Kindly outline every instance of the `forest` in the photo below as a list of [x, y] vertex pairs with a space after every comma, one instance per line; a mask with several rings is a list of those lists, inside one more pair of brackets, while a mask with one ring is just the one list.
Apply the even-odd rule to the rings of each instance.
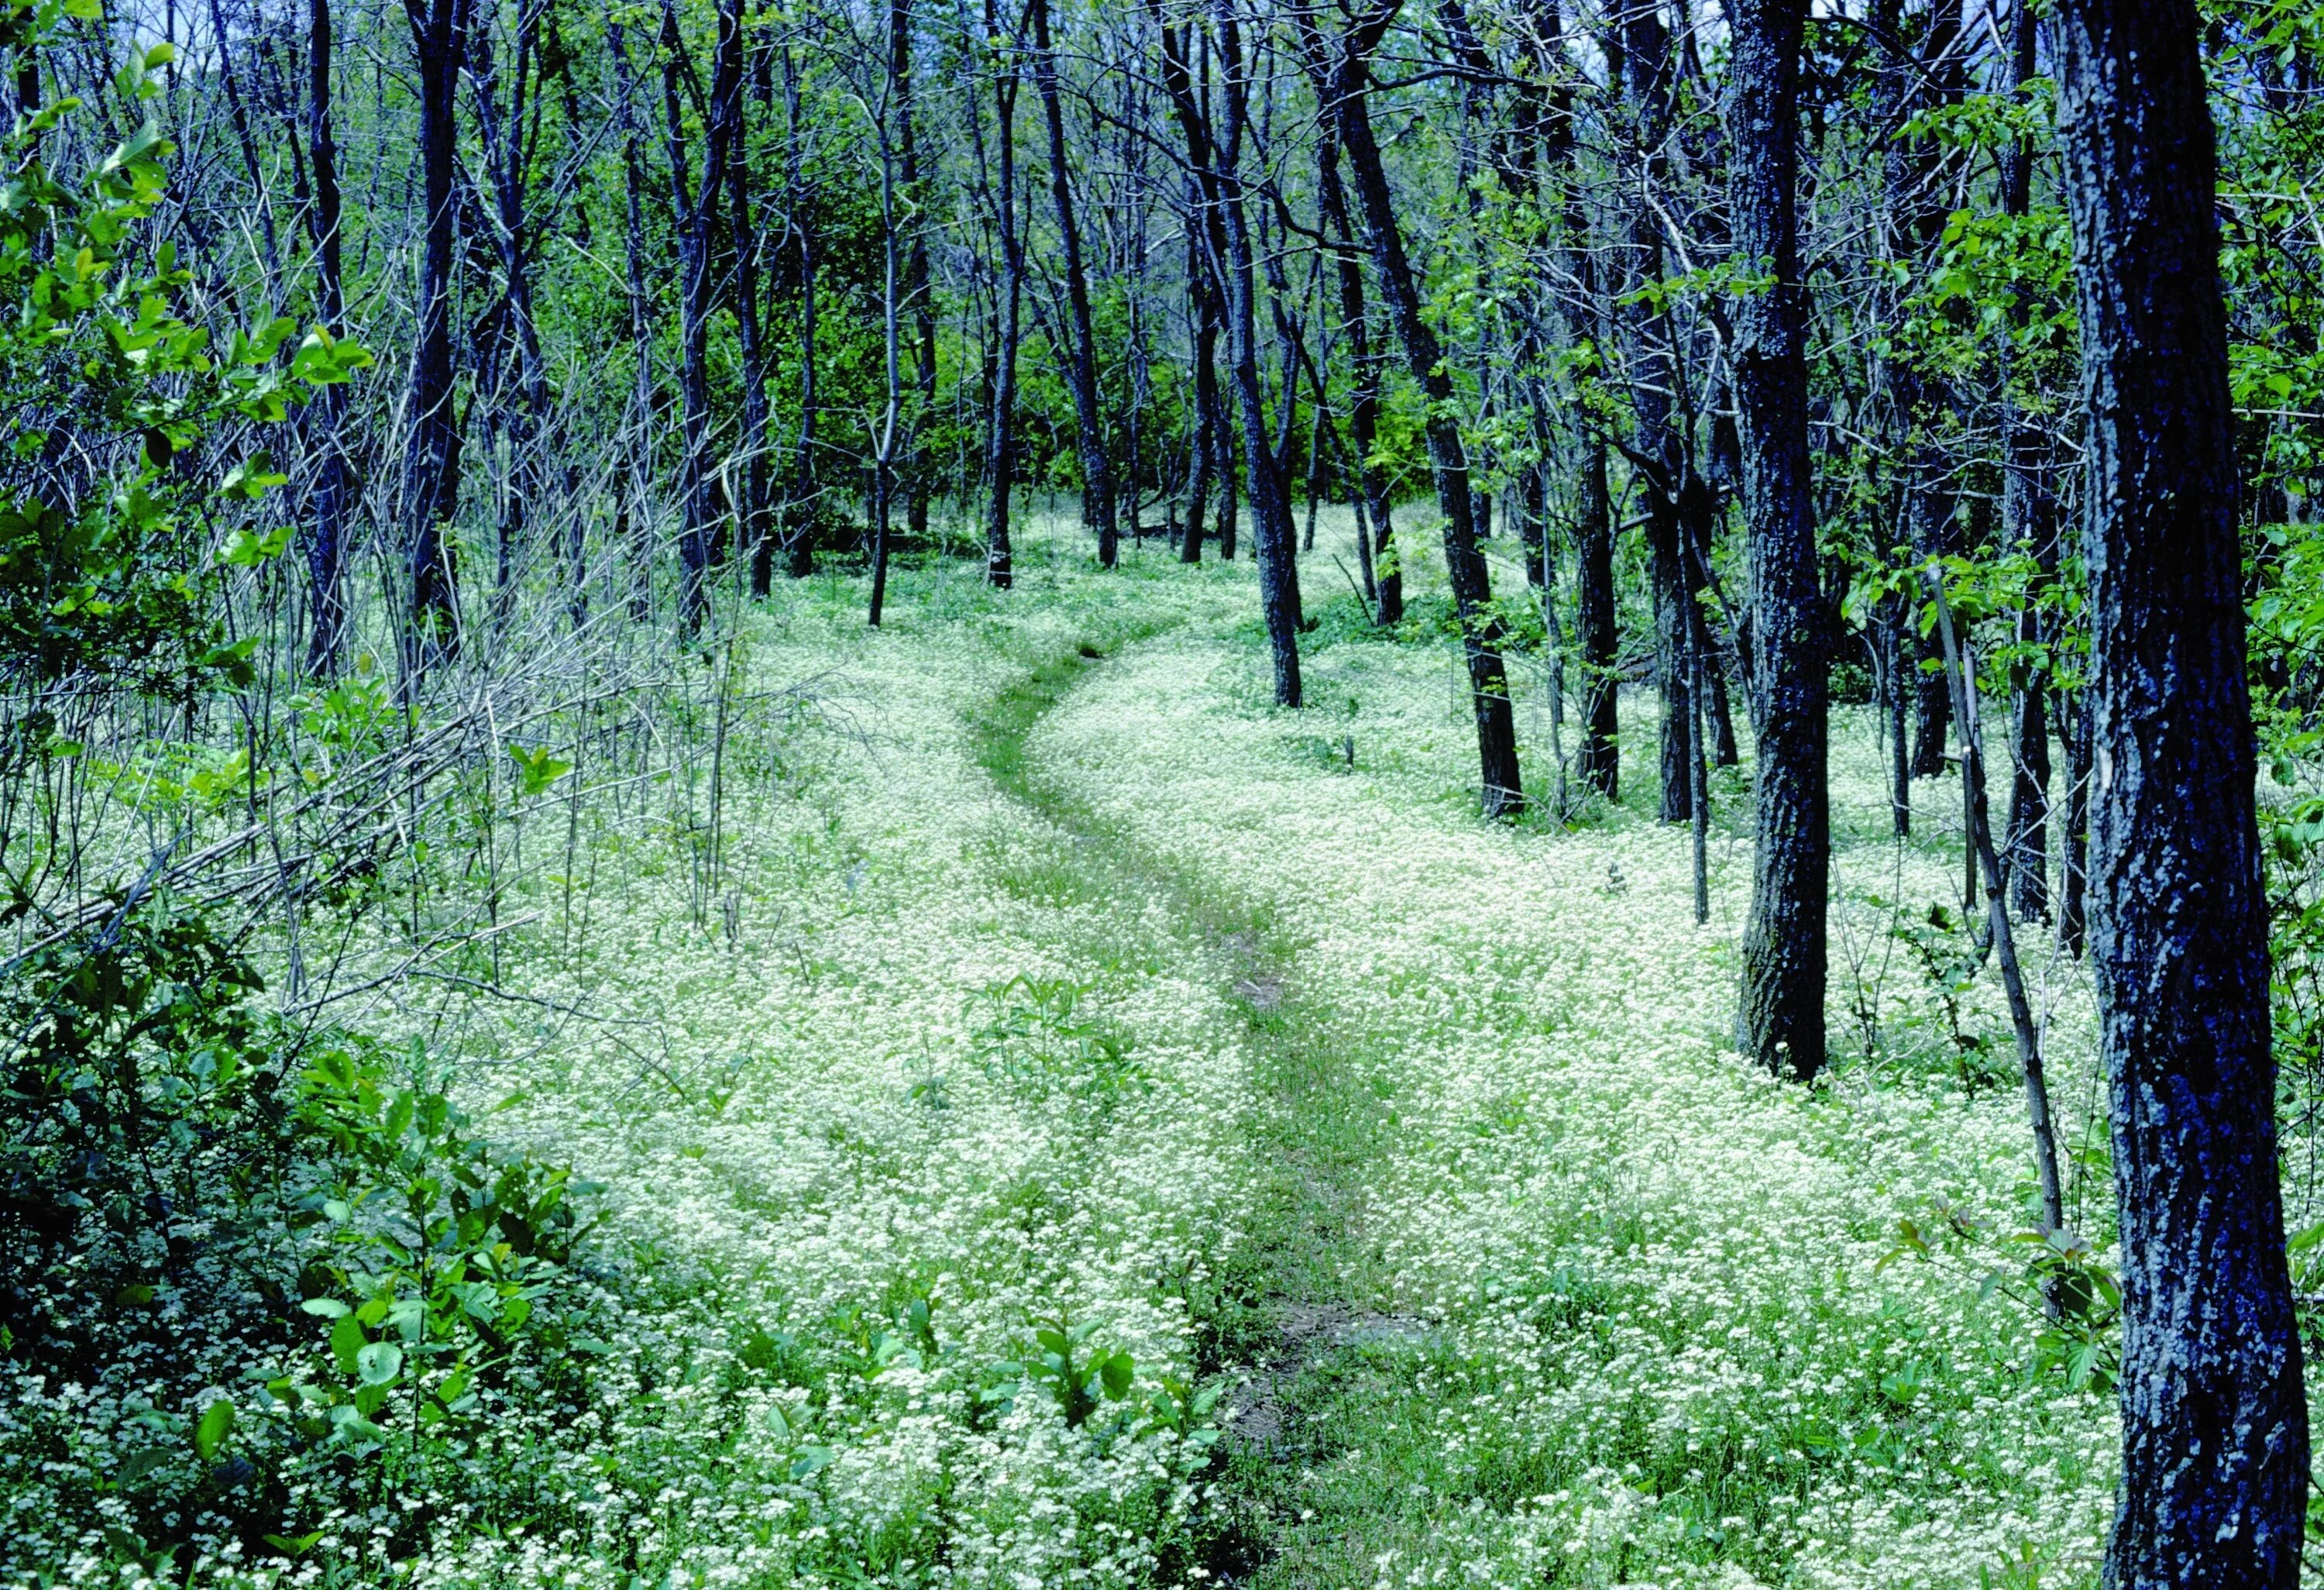
[[2304, 1355], [2324, 1343], [2324, 3], [2291, 0], [0, 0], [0, 1590], [383, 1586], [1809, 1590], [2324, 1585]]

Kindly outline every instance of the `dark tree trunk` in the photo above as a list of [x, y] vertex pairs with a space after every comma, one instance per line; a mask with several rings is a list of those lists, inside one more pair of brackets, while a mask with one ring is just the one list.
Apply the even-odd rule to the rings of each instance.
[[[317, 457], [306, 559], [309, 577], [309, 629], [308, 668], [319, 677], [335, 673], [341, 664], [348, 621], [345, 587], [348, 481], [340, 433], [346, 412], [345, 385], [336, 384], [321, 388], [309, 410], [309, 438]], [[333, 32], [329, 0], [311, 0], [307, 122], [313, 196], [309, 223], [315, 254], [317, 309], [319, 324], [331, 337], [344, 335], [346, 311], [342, 264], [341, 196], [330, 108]]]
[[534, 249], [527, 199], [529, 104], [538, 87], [536, 78], [542, 7], [540, 0], [522, 0], [518, 12], [514, 55], [504, 77], [492, 51], [490, 28], [477, 29], [469, 41], [470, 67], [480, 138], [495, 211], [494, 243], [503, 283], [503, 332], [514, 345], [517, 365], [515, 402], [496, 392], [492, 406], [493, 427], [509, 443], [508, 472], [499, 514], [495, 585], [495, 610], [505, 613], [528, 540], [534, 503], [545, 479], [540, 453], [549, 405], [547, 370], [534, 310], [533, 286]]
[[1893, 831], [1899, 839], [1910, 837], [1911, 828], [1910, 722], [1913, 688], [1910, 677], [1914, 654], [1910, 636], [1909, 608], [1902, 596], [1892, 596], [1883, 600], [1877, 620], [1878, 642], [1883, 652], [1882, 689], [1888, 730], [1886, 736], [1890, 754], [1890, 784]]
[[[2051, 911], [2047, 854], [2051, 773], [2047, 679], [2021, 656], [2011, 667], [2011, 757], [2014, 773], [2007, 830], [2006, 870], [2013, 908], [2022, 920], [2048, 920]], [[2040, 571], [2017, 617], [2017, 638], [2022, 652], [2034, 650], [2046, 638], [2036, 598], [2056, 578], [2058, 553], [2055, 513], [2044, 476], [2042, 430], [2015, 402], [2011, 360], [2005, 350], [2001, 374], [2003, 429], [2005, 438], [2004, 540], [2012, 551], [2031, 550]], [[2036, 28], [2031, 5], [2015, 5], [2011, 25], [2008, 81], [2012, 94], [2021, 93], [2036, 71]], [[2021, 217], [2030, 211], [2032, 142], [2023, 138], [2009, 144], [2003, 160], [2004, 213]], [[2025, 308], [2022, 297], [2011, 305], [2013, 327], [2022, 324]]]
[[[1217, 35], [1224, 82], [1225, 122], [1215, 153], [1222, 176], [1219, 210], [1225, 244], [1222, 269], [1231, 370], [1240, 412], [1245, 467], [1251, 498], [1263, 615], [1268, 633], [1277, 704], [1299, 707], [1303, 695], [1297, 637], [1302, 617], [1285, 456], [1270, 446], [1257, 343], [1255, 264], [1241, 175], [1241, 153], [1247, 117], [1239, 24], [1226, 5], [1217, 10]], [[1294, 392], [1287, 384], [1284, 395], [1287, 419]]]
[[1387, 23], [1377, 14], [1359, 31], [1336, 40], [1308, 39], [1309, 66], [1347, 156], [1376, 272], [1409, 368], [1429, 402], [1425, 429], [1442, 513], [1448, 578], [1463, 634], [1480, 753], [1481, 809], [1488, 818], [1513, 817], [1523, 808], [1523, 796], [1512, 707], [1501, 649], [1503, 629], [1492, 612], [1489, 571], [1476, 536], [1468, 462], [1459, 430], [1448, 411], [1453, 395], [1441, 344], [1425, 319], [1369, 113], [1370, 73], [1365, 60]]
[[2085, 547], [2093, 654], [2095, 768], [2089, 856], [2102, 1054], [2110, 1088], [2122, 1262], [2122, 1484], [2105, 1577], [2117, 1590], [2168, 1586], [2293, 1586], [2299, 1583], [2310, 1467], [2307, 1406], [2280, 1199], [2265, 901], [2259, 850], [2224, 315], [2217, 258], [2215, 151], [2193, 0], [2064, 0], [2056, 7], [2065, 194], [2074, 235], [2092, 501]]
[[[1669, 316], [1642, 295], [1628, 305], [1623, 314], [1639, 374], [1631, 384], [1635, 446], [1628, 450], [1645, 505], [1649, 586], [1655, 624], [1655, 677], [1661, 702], [1658, 820], [1683, 822], [1689, 817], [1688, 780], [1695, 713], [1685, 670], [1688, 591], [1684, 581], [1677, 494], [1687, 475], [1690, 445], [1674, 401], [1683, 383]], [[1637, 179], [1655, 190], [1667, 190], [1671, 82], [1670, 40], [1660, 14], [1652, 5], [1635, 5], [1619, 19], [1620, 74], [1639, 168]], [[1665, 275], [1662, 220], [1650, 206], [1631, 205], [1628, 269], [1633, 286], [1655, 282]]]
[[1073, 197], [1060, 88], [1051, 34], [1048, 0], [1032, 0], [1033, 49], [1031, 65], [1047, 130], [1051, 191], [1060, 230], [1060, 265], [1065, 280], [1073, 343], [1068, 352], [1066, 374], [1075, 408], [1077, 445], [1084, 476], [1083, 510], [1084, 523], [1097, 534], [1100, 566], [1112, 569], [1118, 556], [1118, 523], [1102, 414], [1090, 296], [1079, 226]]
[[1817, 557], [1806, 414], [1804, 300], [1797, 245], [1797, 79], [1807, 0], [1738, 0], [1733, 8], [1730, 202], [1738, 256], [1774, 286], [1743, 298], [1737, 317], [1733, 371], [1739, 426], [1754, 660], [1757, 808], [1754, 892], [1743, 938], [1738, 1048], [1759, 1063], [1803, 1080], [1821, 1070], [1825, 1056], [1826, 911], [1829, 850], [1826, 613]]
[[458, 649], [455, 558], [449, 531], [459, 494], [461, 434], [455, 398], [452, 303], [457, 210], [455, 193], [456, 152], [456, 93], [464, 56], [468, 0], [405, 0], [419, 68], [424, 230], [411, 387], [411, 427], [405, 455], [404, 504], [410, 620], [405, 642], [407, 671], [416, 671]]
[[801, 161], [801, 115], [797, 67], [787, 45], [781, 51], [786, 106], [786, 160], [791, 228], [800, 282], [800, 419], [787, 517], [791, 521], [784, 528], [788, 578], [807, 578], [814, 569], [814, 524], [819, 500], [818, 422], [820, 412], [817, 300], [820, 249], [813, 223], [799, 213], [807, 196]]
[[1583, 736], [1579, 755], [1580, 776], [1610, 802], [1619, 798], [1618, 643], [1613, 563], [1613, 534], [1607, 476], [1607, 448], [1602, 439], [1591, 433], [1584, 437], [1576, 528], [1576, 603], [1584, 676]]
[[2087, 936], [2087, 868], [2091, 762], [2090, 693], [2087, 689], [2070, 694], [2058, 691], [2055, 705], [2067, 757], [2066, 780], [2066, 806], [2061, 840], [2061, 885], [2057, 932], [2061, 942], [2078, 961], [2085, 954]]
[[681, 495], [683, 516], [680, 541], [682, 627], [689, 634], [699, 628], [707, 610], [712, 541], [719, 517], [710, 462], [711, 424], [708, 367], [708, 328], [715, 298], [713, 257], [719, 192], [726, 175], [733, 128], [722, 107], [740, 103], [742, 53], [739, 0], [721, 0], [703, 162], [698, 184], [690, 180], [680, 98], [683, 49], [674, 5], [666, 5], [664, 15], [664, 105], [669, 174], [678, 235], [680, 284]]
[[634, 102], [636, 92], [624, 28], [617, 22], [612, 25], [610, 44], [616, 71], [617, 112], [623, 144], [627, 304], [634, 367], [624, 445], [630, 455], [629, 482], [617, 513], [616, 541], [632, 559], [627, 581], [632, 618], [642, 623], [650, 615], [652, 584], [650, 541], [644, 526], [654, 427], [654, 384], [652, 375], [652, 328], [646, 274], [643, 211], [645, 165]]
[[1216, 370], [1218, 320], [1214, 294], [1204, 244], [1204, 205], [1198, 187], [1191, 197], [1188, 254], [1189, 315], [1192, 325], [1194, 409], [1190, 484], [1179, 551], [1182, 562], [1198, 565], [1206, 528], [1204, 518], [1218, 455], [1221, 400]]
[[913, 388], [918, 400], [904, 467], [908, 532], [917, 544], [924, 544], [928, 530], [930, 484], [924, 430], [934, 411], [937, 381], [937, 337], [930, 259], [927, 241], [927, 196], [923, 190], [915, 123], [915, 85], [911, 51], [911, 0], [891, 0], [890, 17], [891, 55], [898, 64], [895, 77], [902, 204], [910, 229], [906, 251], [904, 292], [910, 309], [914, 365]]
[[[1014, 585], [1010, 516], [1015, 479], [1017, 389], [1025, 261], [1017, 217], [1014, 123], [1019, 79], [1013, 58], [995, 73], [996, 149], [994, 213], [1001, 247], [1003, 274], [997, 312], [999, 329], [987, 438], [988, 508], [986, 530], [986, 578], [993, 587], [1006, 589]], [[997, 51], [1002, 34], [993, 0], [984, 0], [984, 23], [988, 40]]]
[[[1360, 497], [1360, 529], [1369, 520], [1370, 539], [1364, 558], [1376, 590], [1376, 619], [1383, 626], [1399, 624], [1403, 616], [1402, 582], [1394, 548], [1392, 517], [1384, 476], [1371, 460], [1376, 445], [1384, 355], [1370, 337], [1360, 263], [1353, 247], [1334, 250], [1342, 329], [1350, 343], [1352, 380], [1350, 431]], [[1338, 143], [1327, 124], [1319, 133], [1319, 193], [1322, 217], [1333, 240], [1350, 240], [1354, 236], [1342, 183]]]
[[1647, 497], [1645, 531], [1649, 557], [1648, 573], [1655, 618], [1655, 662], [1664, 711], [1659, 741], [1657, 820], [1670, 824], [1685, 823], [1692, 815], [1688, 792], [1693, 753], [1692, 740], [1696, 716], [1686, 663], [1689, 647], [1688, 590], [1681, 546], [1682, 531], [1673, 494], [1662, 484], [1660, 470], [1649, 470], [1644, 486]]
[[761, 313], [760, 260], [763, 241], [753, 210], [742, 73], [738, 71], [729, 89], [730, 102], [722, 114], [729, 128], [725, 182], [734, 268], [732, 298], [737, 328], [738, 375], [742, 390], [742, 501], [736, 504], [735, 517], [742, 544], [749, 549], [751, 594], [762, 597], [770, 594], [776, 537], [770, 476], [771, 447], [767, 359]]

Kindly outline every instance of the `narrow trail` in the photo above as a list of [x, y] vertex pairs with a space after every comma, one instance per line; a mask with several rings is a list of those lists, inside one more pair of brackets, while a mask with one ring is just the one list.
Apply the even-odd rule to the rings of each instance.
[[973, 753], [1001, 790], [1028, 809], [1058, 840], [1048, 883], [1093, 904], [1155, 896], [1168, 908], [1174, 955], [1201, 957], [1203, 976], [1241, 1017], [1256, 1098], [1246, 1122], [1248, 1150], [1264, 1187], [1250, 1231], [1196, 1313], [1202, 1372], [1231, 1380], [1222, 1491], [1204, 1565], [1215, 1583], [1250, 1586], [1368, 1583], [1370, 1566], [1358, 1521], [1301, 1518], [1296, 1476], [1330, 1459], [1343, 1444], [1308, 1394], [1316, 1370], [1336, 1352], [1415, 1339], [1421, 1323], [1370, 1312], [1351, 1300], [1348, 1277], [1363, 1271], [1370, 1255], [1361, 1173], [1394, 1127], [1392, 1114], [1349, 1065], [1347, 1043], [1301, 988], [1298, 932], [1266, 901], [1239, 898], [1143, 849], [1100, 809], [1044, 777], [1027, 744], [1041, 721], [1111, 658], [1168, 627], [1147, 622], [1097, 633], [1045, 658], [971, 719]]

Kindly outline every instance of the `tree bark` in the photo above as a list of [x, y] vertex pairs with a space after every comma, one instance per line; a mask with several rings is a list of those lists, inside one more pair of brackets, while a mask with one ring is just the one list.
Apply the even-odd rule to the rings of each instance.
[[2101, 1049], [2109, 1085], [2123, 1267], [2122, 1481], [2105, 1579], [2117, 1590], [2189, 1585], [2294, 1586], [2299, 1581], [2310, 1465], [2307, 1408], [2280, 1199], [2264, 891], [2258, 839], [2224, 312], [2218, 267], [2215, 149], [2193, 0], [2063, 0], [2056, 8], [2065, 192], [2073, 233], [2093, 496], [2085, 542], [2095, 700], [2090, 861]]
[[[2051, 912], [2047, 857], [2051, 772], [2047, 680], [2034, 665], [2021, 657], [2011, 668], [2011, 760], [2013, 773], [2006, 856], [2010, 903], [2022, 920], [2048, 920]], [[2045, 476], [2042, 430], [2015, 401], [2010, 342], [2005, 334], [2001, 374], [2005, 467], [2003, 496], [2004, 540], [2012, 551], [2031, 551], [2038, 571], [2016, 617], [2020, 652], [2034, 651], [2046, 638], [2038, 599], [2056, 578], [2058, 555], [2056, 515]], [[2030, 4], [2013, 7], [2007, 84], [2013, 96], [2021, 94], [2037, 70], [2035, 20]], [[2023, 217], [2030, 210], [2032, 140], [2020, 138], [2004, 151], [2002, 188], [2004, 214]], [[2024, 321], [2023, 293], [2011, 305], [2010, 332]]]
[[1051, 190], [1060, 232], [1060, 265], [1065, 276], [1073, 338], [1065, 370], [1075, 409], [1077, 442], [1084, 478], [1083, 512], [1085, 524], [1097, 534], [1100, 566], [1112, 569], [1118, 556], [1118, 523], [1098, 386], [1091, 302], [1081, 235], [1074, 200], [1056, 63], [1051, 35], [1048, 0], [1030, 0], [1033, 37], [1032, 69], [1047, 129]]
[[[348, 618], [345, 589], [348, 480], [341, 437], [346, 405], [345, 385], [336, 383], [319, 390], [309, 410], [309, 439], [317, 455], [306, 559], [309, 577], [309, 671], [318, 676], [334, 674], [342, 663]], [[309, 223], [314, 248], [318, 321], [333, 337], [344, 336], [346, 310], [342, 263], [342, 200], [330, 108], [333, 26], [329, 0], [311, 0], [307, 123], [313, 197]]]
[[[1017, 389], [1025, 261], [1017, 219], [1014, 119], [1019, 80], [1013, 53], [1009, 53], [1005, 66], [995, 64], [996, 155], [993, 207], [1001, 248], [1003, 275], [997, 310], [999, 332], [987, 436], [988, 505], [986, 529], [986, 579], [994, 588], [1006, 589], [1014, 585], [1010, 521], [1015, 473]], [[997, 56], [1009, 50], [993, 0], [984, 0], [983, 17], [988, 50]]]
[[[1342, 335], [1349, 339], [1352, 381], [1350, 430], [1362, 511], [1359, 522], [1369, 521], [1370, 539], [1364, 560], [1370, 569], [1376, 592], [1376, 620], [1384, 626], [1401, 623], [1404, 610], [1401, 576], [1395, 550], [1392, 514], [1384, 476], [1373, 462], [1385, 357], [1370, 335], [1360, 263], [1353, 246], [1333, 249]], [[1319, 132], [1319, 198], [1322, 218], [1334, 241], [1354, 238], [1341, 175], [1339, 146], [1328, 124]]]
[[1826, 920], [1829, 840], [1826, 613], [1818, 564], [1807, 431], [1804, 295], [1797, 246], [1798, 75], [1807, 0], [1738, 0], [1731, 11], [1730, 199], [1738, 258], [1771, 285], [1744, 296], [1737, 318], [1733, 365], [1739, 430], [1754, 656], [1757, 808], [1753, 898], [1743, 938], [1738, 1048], [1759, 1063], [1801, 1080], [1814, 1077], [1825, 1058]]
[[698, 630], [708, 608], [707, 579], [717, 512], [710, 459], [711, 423], [708, 365], [708, 328], [715, 300], [713, 257], [719, 191], [727, 174], [727, 157], [733, 130], [723, 107], [740, 101], [741, 62], [740, 0], [721, 0], [700, 182], [689, 179], [679, 88], [684, 53], [674, 0], [665, 0], [663, 30], [665, 134], [679, 255], [682, 439], [680, 492], [682, 504], [680, 617], [687, 634]]
[[[1214, 19], [1222, 74], [1225, 118], [1215, 152], [1221, 178], [1218, 210], [1226, 250], [1220, 273], [1223, 279], [1230, 367], [1240, 412], [1245, 467], [1251, 503], [1263, 615], [1268, 634], [1277, 705], [1297, 708], [1304, 696], [1296, 638], [1302, 620], [1292, 518], [1284, 456], [1270, 445], [1257, 342], [1255, 267], [1240, 168], [1248, 110], [1239, 25], [1229, 0], [1214, 0]], [[1296, 389], [1283, 393], [1287, 419]]]
[[1489, 574], [1476, 537], [1469, 467], [1461, 435], [1449, 412], [1452, 393], [1441, 345], [1425, 317], [1369, 111], [1370, 75], [1366, 59], [1394, 14], [1376, 12], [1354, 32], [1333, 41], [1308, 35], [1309, 69], [1347, 157], [1379, 282], [1412, 374], [1429, 402], [1425, 429], [1443, 516], [1444, 555], [1466, 653], [1480, 753], [1481, 810], [1489, 818], [1512, 818], [1524, 804], [1512, 707], [1502, 653], [1503, 628], [1490, 610]]
[[468, 0], [404, 0], [420, 79], [420, 157], [424, 213], [417, 330], [411, 377], [411, 427], [405, 453], [403, 501], [410, 612], [404, 647], [407, 675], [456, 652], [459, 641], [454, 549], [448, 532], [459, 495], [461, 435], [456, 405], [451, 304], [458, 210], [454, 194], [456, 153], [456, 92], [466, 48]]

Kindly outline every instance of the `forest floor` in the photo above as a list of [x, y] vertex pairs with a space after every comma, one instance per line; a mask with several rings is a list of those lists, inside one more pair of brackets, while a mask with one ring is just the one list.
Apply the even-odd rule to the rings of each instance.
[[[2090, 1582], [2111, 1500], [2111, 1400], [2021, 1286], [2032, 1173], [1999, 1003], [1960, 931], [1954, 798], [1932, 783], [1914, 842], [1894, 843], [1870, 725], [1844, 716], [1837, 751], [1836, 1068], [1811, 1090], [1741, 1066], [1725, 1042], [1749, 868], [1747, 783], [1718, 778], [1708, 925], [1692, 920], [1687, 836], [1654, 821], [1651, 700], [1626, 692], [1622, 801], [1496, 827], [1473, 816], [1473, 740], [1435, 569], [1410, 552], [1416, 621], [1379, 635], [1335, 579], [1330, 518], [1308, 581], [1307, 708], [1272, 707], [1249, 564], [1187, 569], [1150, 544], [1101, 576], [1066, 534], [1028, 536], [1016, 591], [991, 593], [959, 561], [899, 569], [882, 630], [864, 629], [858, 581], [833, 575], [786, 588], [742, 633], [747, 678], [793, 705], [775, 732], [730, 748], [715, 870], [686, 861], [702, 793], [675, 782], [595, 837], [585, 951], [510, 962], [529, 995], [591, 1017], [549, 1031], [493, 1005], [434, 1039], [473, 1056], [512, 1137], [604, 1184], [611, 1302], [591, 1412], [576, 1426], [505, 1430], [497, 1456], [538, 1499], [528, 1530], [449, 1528], [410, 1583], [1107, 1585], [2068, 1585]], [[2103, 1218], [2087, 1003], [2070, 963], [2030, 945], [2080, 1219]], [[1520, 659], [1517, 709], [1534, 792], [1554, 791], [1546, 682]]]

